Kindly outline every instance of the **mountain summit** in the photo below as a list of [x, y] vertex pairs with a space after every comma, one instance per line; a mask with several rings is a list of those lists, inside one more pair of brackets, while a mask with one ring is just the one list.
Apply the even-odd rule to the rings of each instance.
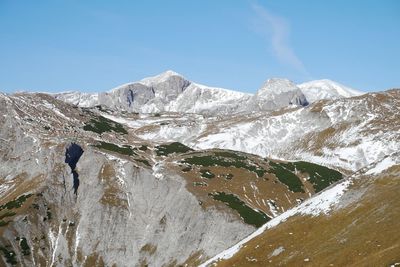
[[305, 106], [308, 105], [308, 101], [300, 89], [291, 81], [287, 79], [274, 78], [266, 81], [253, 97], [253, 101], [258, 104], [257, 105], [260, 110], [274, 110], [291, 105]]
[[155, 84], [162, 83], [171, 79], [177, 78], [180, 79], [185, 79], [182, 75], [172, 70], [168, 70], [164, 72], [155, 76], [148, 77], [141, 80], [139, 82], [147, 86], [151, 86]]
[[364, 94], [363, 92], [353, 89], [336, 82], [326, 79], [318, 80], [303, 83], [298, 85], [298, 86], [306, 97], [308, 101], [313, 102], [323, 99], [332, 99], [345, 98]]

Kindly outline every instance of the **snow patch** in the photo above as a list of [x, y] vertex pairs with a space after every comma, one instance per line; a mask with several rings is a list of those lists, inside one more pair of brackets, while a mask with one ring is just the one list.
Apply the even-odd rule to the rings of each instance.
[[277, 248], [268, 256], [271, 257], [277, 256], [279, 255], [286, 250], [285, 249], [283, 246], [281, 246]]
[[367, 171], [366, 174], [371, 175], [378, 174], [384, 171], [397, 164], [397, 162], [392, 159], [393, 158], [388, 157], [386, 158], [380, 162], [373, 168]]

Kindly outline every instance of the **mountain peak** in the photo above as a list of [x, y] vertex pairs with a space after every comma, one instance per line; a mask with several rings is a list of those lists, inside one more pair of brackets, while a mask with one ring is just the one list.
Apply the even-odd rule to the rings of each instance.
[[145, 78], [140, 81], [140, 83], [141, 83], [148, 86], [154, 84], [164, 82], [168, 80], [172, 77], [178, 77], [182, 79], [185, 79], [182, 75], [172, 70], [168, 70], [166, 71], [161, 73], [157, 75]]
[[159, 75], [170, 76], [182, 76], [182, 75], [172, 70], [167, 70], [163, 72]]
[[266, 81], [258, 91], [257, 94], [258, 96], [266, 94], [268, 95], [271, 94], [278, 94], [291, 91], [298, 90], [299, 88], [291, 81], [287, 79], [283, 78], [271, 78]]
[[316, 80], [300, 84], [298, 86], [306, 96], [310, 102], [314, 102], [320, 99], [335, 99], [339, 98], [356, 96], [364, 94], [363, 92], [356, 90], [346, 86], [334, 81], [327, 79], [322, 79], [320, 80]]

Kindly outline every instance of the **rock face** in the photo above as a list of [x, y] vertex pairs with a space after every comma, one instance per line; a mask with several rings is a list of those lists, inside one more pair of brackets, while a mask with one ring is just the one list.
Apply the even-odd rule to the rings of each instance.
[[[195, 262], [210, 256], [247, 235], [254, 230], [253, 226], [245, 224], [236, 216], [217, 208], [203, 208], [196, 197], [186, 188], [187, 181], [178, 172], [161, 167], [163, 158], [153, 159], [151, 150], [141, 143], [142, 149], [132, 150], [132, 144], [139, 142], [131, 139], [129, 145], [106, 143], [133, 137], [114, 126], [115, 131], [106, 127], [111, 121], [101, 120], [91, 111], [77, 109], [58, 101], [46, 95], [23, 94], [14, 96], [0, 95], [1, 124], [0, 137], [0, 177], [1, 181], [0, 200], [0, 244], [2, 265], [22, 264], [32, 266], [96, 266], [107, 265], [128, 266], [144, 264], [155, 266], [183, 264], [186, 260]], [[74, 172], [79, 174], [80, 188], [74, 188], [75, 182]], [[17, 238], [24, 238], [24, 247], [20, 246]], [[90, 123], [91, 127], [85, 128], [85, 122]], [[98, 145], [98, 139], [105, 140]], [[162, 168], [161, 176], [157, 171]]]
[[[164, 179], [156, 179], [151, 170], [139, 168], [129, 161], [112, 156], [108, 156], [89, 149], [83, 156], [78, 165], [82, 182], [77, 199], [72, 209], [75, 213], [74, 220], [74, 235], [71, 243], [66, 242], [61, 246], [55, 247], [53, 251], [56, 255], [63, 255], [63, 261], [56, 261], [59, 265], [78, 264], [84, 262], [78, 255], [93, 255], [99, 262], [100, 258], [106, 265], [129, 266], [133, 263], [140, 263], [155, 266], [172, 263], [184, 263], [194, 252], [201, 251], [207, 256], [223, 248], [226, 242], [233, 243], [240, 237], [244, 236], [251, 231], [252, 227], [244, 225], [215, 210], [203, 210], [196, 198], [185, 189], [185, 183], [182, 178], [173, 174], [165, 173]], [[55, 239], [68, 240], [68, 233], [62, 231], [56, 234]], [[64, 255], [66, 248], [73, 248], [70, 254]]]
[[292, 82], [286, 79], [270, 79], [264, 83], [264, 84], [256, 93], [251, 100], [251, 102], [254, 106], [253, 110], [267, 110], [271, 111], [290, 106], [307, 106], [309, 103], [304, 95], [300, 89]]

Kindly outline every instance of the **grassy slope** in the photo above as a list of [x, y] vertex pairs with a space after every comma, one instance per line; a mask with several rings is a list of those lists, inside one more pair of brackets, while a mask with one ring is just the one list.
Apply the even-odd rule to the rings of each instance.
[[[364, 177], [351, 187], [354, 189], [367, 188], [361, 199], [343, 209], [335, 211], [329, 216], [312, 217], [308, 216], [300, 216], [294, 217], [250, 241], [231, 259], [221, 262], [216, 266], [388, 266], [396, 262], [400, 262], [400, 224], [398, 217], [400, 213], [400, 166], [391, 169], [391, 173], [383, 175], [376, 179]], [[271, 256], [274, 250], [282, 246], [285, 250], [277, 256]]]

